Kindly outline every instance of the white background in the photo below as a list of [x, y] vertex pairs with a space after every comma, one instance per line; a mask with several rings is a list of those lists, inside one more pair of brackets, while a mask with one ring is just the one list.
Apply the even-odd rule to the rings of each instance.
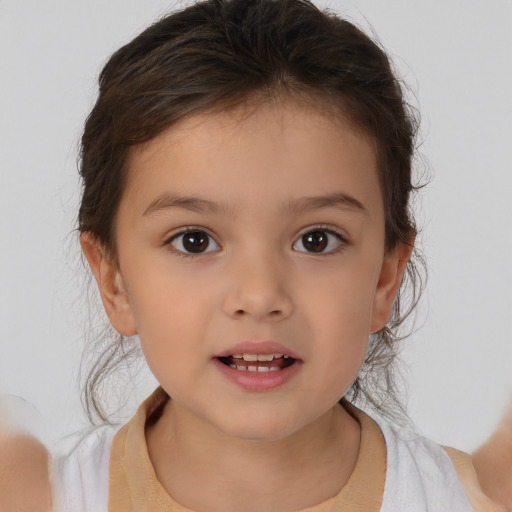
[[[418, 320], [424, 326], [404, 343], [404, 372], [410, 397], [408, 410], [422, 431], [437, 441], [471, 451], [490, 434], [506, 404], [512, 388], [512, 346], [509, 328], [512, 315], [512, 223], [510, 150], [512, 106], [512, 2], [507, 0], [440, 0], [421, 2], [406, 0], [317, 1], [321, 7], [328, 5], [368, 29], [370, 23], [416, 96], [422, 113], [422, 154], [432, 178], [419, 206], [419, 222], [423, 229], [422, 242], [431, 274]], [[25, 0], [0, 0], [0, 328], [0, 389], [12, 420], [37, 433], [49, 444], [83, 423], [77, 380], [83, 337], [84, 302], [81, 296], [79, 251], [73, 231], [78, 200], [77, 145], [83, 123], [95, 99], [97, 75], [108, 55], [143, 29], [148, 23], [177, 4], [162, 0]], [[133, 397], [134, 404], [155, 384], [150, 380]]]

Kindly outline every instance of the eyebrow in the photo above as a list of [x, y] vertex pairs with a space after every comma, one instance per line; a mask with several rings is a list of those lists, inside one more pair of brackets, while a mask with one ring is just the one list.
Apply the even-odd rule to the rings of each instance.
[[152, 201], [150, 204], [144, 211], [143, 216], [148, 216], [156, 213], [160, 211], [175, 208], [180, 208], [200, 213], [205, 213], [224, 214], [232, 217], [236, 212], [228, 205], [224, 203], [219, 203], [193, 196], [182, 196], [171, 194], [165, 194]]
[[338, 192], [319, 196], [304, 197], [289, 201], [287, 209], [288, 212], [294, 214], [299, 214], [307, 211], [333, 207], [345, 210], [346, 209], [358, 211], [367, 215], [368, 211], [359, 200], [345, 193]]
[[[236, 209], [225, 203], [220, 203], [193, 196], [182, 196], [171, 194], [164, 194], [150, 203], [143, 213], [143, 216], [149, 216], [164, 210], [175, 208], [180, 208], [200, 213], [204, 213], [223, 214], [227, 216], [236, 216]], [[347, 194], [339, 192], [325, 195], [307, 197], [303, 197], [296, 199], [290, 199], [283, 211], [286, 213], [293, 214], [300, 214], [312, 210], [316, 210], [326, 208], [335, 208], [353, 210], [358, 211], [367, 215], [368, 211], [359, 200]]]

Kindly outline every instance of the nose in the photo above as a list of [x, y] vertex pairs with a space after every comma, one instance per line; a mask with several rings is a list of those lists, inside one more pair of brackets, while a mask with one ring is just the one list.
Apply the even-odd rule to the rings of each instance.
[[289, 292], [290, 282], [289, 274], [283, 261], [276, 257], [259, 253], [251, 256], [242, 257], [236, 262], [231, 262], [230, 269], [229, 283], [223, 305], [225, 313], [234, 318], [240, 318], [247, 317], [259, 322], [279, 321], [289, 317], [293, 309], [293, 303]]

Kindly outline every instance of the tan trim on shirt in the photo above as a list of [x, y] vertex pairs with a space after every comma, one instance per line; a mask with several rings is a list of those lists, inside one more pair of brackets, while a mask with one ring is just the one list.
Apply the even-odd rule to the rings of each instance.
[[[116, 434], [111, 447], [109, 497], [109, 512], [191, 512], [170, 497], [158, 481], [149, 457], [144, 433], [146, 423], [153, 413], [170, 399], [160, 386], [139, 408], [133, 419]], [[303, 510], [302, 512], [379, 512], [381, 505], [385, 482], [386, 464], [386, 450], [384, 438], [377, 424], [367, 415], [348, 403], [344, 403], [344, 407], [361, 424], [361, 444], [355, 468], [347, 483], [336, 496], [317, 505]]]

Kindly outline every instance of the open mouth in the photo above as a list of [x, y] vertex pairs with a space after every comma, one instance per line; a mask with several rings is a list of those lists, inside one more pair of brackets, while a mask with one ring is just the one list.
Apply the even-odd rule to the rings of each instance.
[[275, 353], [273, 354], [237, 354], [216, 358], [221, 362], [227, 366], [240, 371], [258, 372], [279, 371], [292, 365], [296, 361], [292, 356]]

